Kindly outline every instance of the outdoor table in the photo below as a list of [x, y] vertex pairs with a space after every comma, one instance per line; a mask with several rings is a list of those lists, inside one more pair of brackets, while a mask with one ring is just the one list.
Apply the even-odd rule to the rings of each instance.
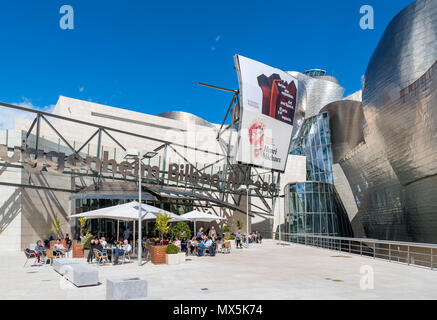
[[112, 263], [113, 259], [112, 257], [115, 255], [115, 252], [114, 252], [116, 248], [115, 246], [113, 247], [108, 247], [104, 248], [104, 252], [105, 250], [109, 256], [110, 254], [111, 260]]

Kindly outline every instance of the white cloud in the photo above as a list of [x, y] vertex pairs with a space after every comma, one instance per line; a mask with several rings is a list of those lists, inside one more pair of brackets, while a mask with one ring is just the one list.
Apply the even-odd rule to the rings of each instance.
[[[14, 129], [14, 118], [34, 119], [36, 114], [32, 113], [23, 111], [4, 107], [0, 106], [0, 129], [4, 130], [7, 129]], [[19, 106], [26, 108], [43, 111], [44, 112], [52, 113], [55, 105], [49, 105], [41, 107], [33, 105], [30, 99], [23, 97], [21, 102], [14, 102], [10, 104], [14, 105]]]
[[83, 92], [85, 88], [84, 87], [80, 87], [79, 90], [79, 92]]
[[216, 42], [218, 42], [221, 38], [220, 34], [219, 36], [218, 34], [215, 39]]

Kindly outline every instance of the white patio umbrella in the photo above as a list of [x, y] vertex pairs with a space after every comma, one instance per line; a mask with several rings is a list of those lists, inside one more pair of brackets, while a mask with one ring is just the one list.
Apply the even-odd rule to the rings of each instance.
[[[84, 217], [89, 219], [93, 219], [102, 218], [119, 220], [126, 221], [134, 221], [134, 224], [138, 219], [138, 209], [139, 203], [135, 201], [127, 203], [100, 209], [98, 209], [70, 216], [70, 218], [79, 218]], [[158, 212], [164, 213], [171, 218], [170, 222], [179, 221], [185, 221], [186, 219], [182, 217], [165, 210], [146, 204], [141, 204], [141, 210], [143, 213], [142, 220], [155, 220]], [[117, 239], [118, 237], [118, 229], [117, 231]], [[146, 228], [147, 230], [147, 223]], [[134, 230], [135, 233], [135, 227]]]
[[210, 222], [220, 220], [226, 220], [226, 218], [210, 214], [205, 212], [202, 212], [195, 210], [192, 211], [180, 216], [187, 220], [195, 222], [194, 223], [194, 234], [195, 236], [197, 231], [196, 228], [196, 223], [197, 221], [202, 222]]

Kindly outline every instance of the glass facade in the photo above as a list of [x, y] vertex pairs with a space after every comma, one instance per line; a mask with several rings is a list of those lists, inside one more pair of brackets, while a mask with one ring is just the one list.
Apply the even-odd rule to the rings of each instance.
[[331, 137], [329, 125], [329, 117], [328, 113], [323, 113], [308, 119], [306, 119], [300, 130], [297, 137], [292, 141], [292, 150], [291, 154], [295, 155], [306, 156], [307, 162], [307, 181], [317, 181], [326, 182], [332, 184], [334, 183], [332, 171], [332, 166], [333, 160], [332, 156]]
[[309, 234], [339, 236], [352, 236], [352, 229], [345, 209], [335, 189], [332, 168], [333, 161], [331, 145], [331, 137], [329, 123], [329, 115], [325, 112], [305, 120], [297, 136], [292, 142], [291, 154], [298, 155], [306, 157], [306, 173], [307, 182], [290, 184], [286, 190], [286, 201], [285, 205], [286, 213], [286, 232], [291, 233]]
[[286, 207], [287, 211], [286, 220], [286, 232], [291, 233], [300, 233], [335, 236], [352, 236], [352, 232], [346, 211], [335, 190], [334, 185], [322, 182], [305, 182], [303, 183], [290, 184], [287, 189], [288, 193]]

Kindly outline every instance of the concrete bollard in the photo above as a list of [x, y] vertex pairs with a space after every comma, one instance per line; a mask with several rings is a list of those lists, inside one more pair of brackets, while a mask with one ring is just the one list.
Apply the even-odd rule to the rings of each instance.
[[139, 299], [143, 299], [147, 297], [147, 281], [139, 278], [128, 278], [124, 279], [107, 279], [106, 298], [108, 300], [118, 300]]

